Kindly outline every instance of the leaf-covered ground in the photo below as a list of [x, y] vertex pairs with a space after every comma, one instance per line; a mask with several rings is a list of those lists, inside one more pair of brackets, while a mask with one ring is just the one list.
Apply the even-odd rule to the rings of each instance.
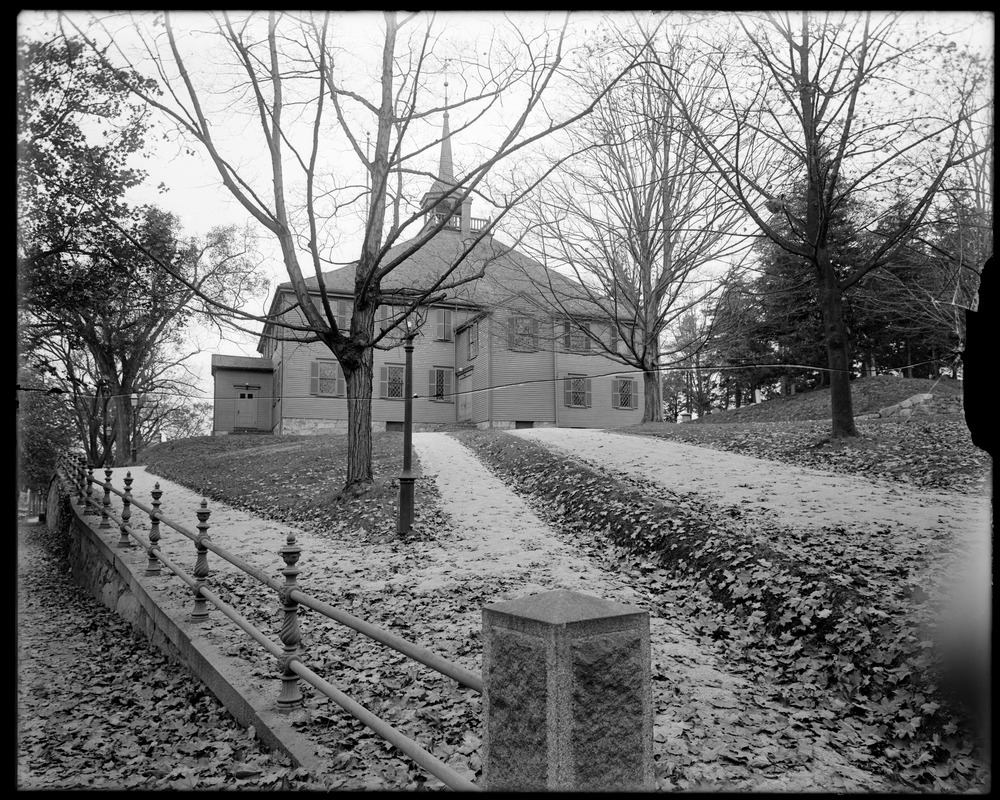
[[201, 682], [149, 644], [124, 621], [71, 581], [65, 538], [35, 523], [18, 525], [17, 789], [24, 790], [280, 790], [321, 788], [282, 757], [262, 750], [251, 729], [244, 729]]
[[700, 425], [692, 424], [650, 423], [621, 431], [646, 436], [655, 436], [805, 467], [892, 481], [927, 489], [966, 493], [982, 493], [989, 476], [991, 460], [988, 454], [973, 445], [963, 418], [959, 415], [913, 416], [905, 421], [877, 420], [857, 422], [859, 437], [843, 440], [830, 440], [829, 423], [824, 421], [798, 421]]
[[[211, 499], [215, 499], [277, 521], [332, 532], [361, 530], [382, 539], [394, 532], [398, 509], [398, 476], [401, 471], [403, 434], [396, 432], [379, 432], [373, 435], [374, 488], [360, 498], [339, 498], [338, 493], [346, 478], [347, 437], [334, 435], [315, 435], [199, 437], [161, 444], [144, 451], [141, 461], [153, 472], [183, 484]], [[418, 479], [415, 484], [415, 507], [419, 510], [430, 508], [434, 484]], [[420, 478], [419, 459], [414, 459], [413, 472]]]
[[459, 434], [502, 479], [530, 501], [541, 515], [567, 532], [584, 531], [626, 550], [625, 566], [647, 576], [650, 583], [696, 621], [701, 633], [725, 647], [734, 666], [779, 687], [776, 698], [796, 709], [796, 718], [826, 725], [831, 741], [859, 764], [899, 779], [907, 789], [947, 791], [984, 785], [984, 766], [974, 744], [982, 694], [971, 693], [964, 708], [956, 691], [988, 678], [974, 648], [982, 642], [967, 642], [972, 649], [959, 654], [941, 644], [937, 583], [947, 579], [946, 558], [961, 558], [961, 544], [947, 528], [918, 542], [900, 541], [896, 532], [864, 525], [832, 526], [819, 519], [801, 529], [759, 524], [696, 495], [672, 493], [659, 484], [559, 455], [534, 441], [489, 431]]
[[[756, 537], [741, 540], [726, 520], [714, 520], [725, 536], [693, 542], [685, 579], [643, 538], [650, 519], [622, 513], [625, 529], [609, 538], [605, 525], [596, 530], [589, 519], [568, 515], [549, 492], [585, 495], [606, 479], [569, 469], [564, 460], [549, 472], [542, 453], [490, 457], [502, 435], [470, 432], [461, 435], [539, 511], [582, 553], [639, 587], [648, 601], [668, 610], [705, 641], [727, 653], [752, 681], [786, 675], [782, 698], [757, 697], [762, 706], [692, 706], [692, 716], [657, 731], [659, 746], [670, 747], [671, 759], [657, 767], [662, 789], [721, 789], [776, 768], [781, 776], [811, 763], [810, 749], [831, 746], [853, 754], [866, 769], [897, 780], [904, 789], [954, 791], [982, 789], [984, 779], [966, 729], [914, 689], [923, 649], [909, 628], [890, 627], [883, 633], [890, 645], [881, 672], [868, 667], [862, 694], [851, 698], [837, 669], [850, 673], [836, 653], [871, 652], [873, 627], [822, 614], [828, 606], [811, 593], [823, 582], [834, 593], [840, 590], [823, 572], [829, 560], [846, 557], [835, 549], [844, 537], [815, 535], [800, 544], [809, 558], [770, 557]], [[143, 459], [151, 471], [256, 514], [299, 526], [371, 554], [371, 571], [353, 575], [334, 603], [422, 644], [430, 644], [445, 657], [477, 669], [481, 646], [474, 635], [480, 607], [503, 590], [503, 580], [470, 581], [434, 603], [397, 580], [432, 551], [434, 535], [452, 526], [431, 480], [418, 480], [415, 535], [400, 543], [394, 535], [401, 434], [375, 436], [375, 473], [380, 482], [366, 498], [342, 500], [333, 496], [343, 479], [344, 437], [217, 437], [170, 443], [150, 449]], [[838, 447], [824, 442], [824, 423], [777, 422], [748, 425], [668, 425], [632, 431], [638, 435], [673, 435], [689, 442], [802, 465], [887, 478], [952, 491], [977, 491], [990, 461], [971, 445], [960, 417], [943, 417], [860, 424], [862, 439]], [[471, 778], [479, 771], [478, 697], [443, 678], [435, 682], [364, 638], [311, 617], [310, 655], [357, 700], [417, 733], [420, 742]], [[409, 790], [439, 786], [333, 705], [310, 693], [309, 731], [322, 734], [339, 771], [323, 785], [330, 789], [391, 788]], [[611, 487], [616, 502], [636, 495], [635, 512], [656, 515], [697, 537], [699, 521], [716, 512], [696, 498], [683, 498], [670, 513], [644, 507], [650, 488], [625, 481]], [[846, 587], [873, 609], [890, 615], [867, 560], [859, 564], [861, 584]], [[763, 707], [779, 700], [799, 707], [795, 715], [777, 727]], [[706, 749], [705, 726], [730, 730], [731, 743]], [[545, 474], [547, 487], [518, 486], [514, 472]], [[262, 623], [276, 624], [272, 598], [254, 612]], [[791, 618], [781, 622], [789, 596], [801, 600]], [[817, 631], [839, 636], [813, 651]], [[251, 587], [227, 586], [233, 596], [252, 597]], [[831, 789], [861, 790], [832, 775]], [[894, 680], [902, 681], [904, 692], [883, 691]], [[274, 667], [266, 658], [258, 669], [270, 675]], [[261, 658], [246, 646], [248, 662]], [[902, 604], [900, 614], [910, 617], [911, 605]]]

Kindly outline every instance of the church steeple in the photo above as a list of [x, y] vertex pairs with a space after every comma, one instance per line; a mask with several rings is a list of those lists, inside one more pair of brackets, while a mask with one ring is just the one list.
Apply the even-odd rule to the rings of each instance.
[[425, 196], [425, 208], [427, 198], [432, 196], [436, 199], [442, 196], [455, 184], [452, 148], [450, 139], [449, 116], [447, 109], [444, 114], [441, 151], [437, 176], [431, 188]]
[[[460, 217], [457, 218], [459, 202], [454, 194], [446, 199], [442, 199], [455, 185], [454, 167], [449, 119], [447, 89], [448, 83], [446, 78], [445, 83], [445, 110], [443, 120], [441, 150], [437, 176], [430, 189], [422, 198], [421, 206], [427, 214], [427, 222], [432, 224], [435, 216], [444, 215], [454, 219], [454, 223], [449, 221], [448, 227], [460, 227]], [[471, 201], [467, 200], [462, 203], [461, 216], [467, 216]]]

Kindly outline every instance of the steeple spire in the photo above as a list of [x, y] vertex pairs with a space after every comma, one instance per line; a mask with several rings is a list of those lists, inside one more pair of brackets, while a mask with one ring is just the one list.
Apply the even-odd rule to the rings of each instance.
[[442, 134], [442, 145], [438, 175], [438, 180], [433, 188], [438, 190], [440, 182], [449, 187], [455, 183], [451, 141], [450, 136], [448, 104], [448, 84], [447, 77], [444, 84], [445, 90], [445, 107]]
[[[441, 141], [441, 150], [437, 175], [432, 185], [422, 198], [421, 205], [425, 211], [433, 210], [434, 214], [442, 214], [452, 217], [458, 210], [457, 198], [453, 195], [444, 200], [442, 200], [456, 185], [454, 170], [450, 126], [450, 116], [448, 110], [448, 82], [446, 73], [444, 86], [445, 90], [445, 108], [443, 118]], [[468, 205], [470, 201], [466, 200], [463, 206]], [[428, 214], [428, 223], [433, 215]]]

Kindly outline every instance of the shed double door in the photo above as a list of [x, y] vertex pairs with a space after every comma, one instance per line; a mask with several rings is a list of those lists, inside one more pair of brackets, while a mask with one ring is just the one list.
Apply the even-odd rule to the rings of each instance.
[[257, 413], [256, 390], [240, 390], [237, 395], [236, 405], [235, 428], [256, 428], [257, 424]]

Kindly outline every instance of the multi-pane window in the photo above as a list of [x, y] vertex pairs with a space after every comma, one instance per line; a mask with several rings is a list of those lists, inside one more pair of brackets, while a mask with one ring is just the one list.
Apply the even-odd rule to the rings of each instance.
[[508, 348], [512, 350], [522, 350], [529, 351], [538, 349], [538, 322], [528, 317], [517, 316], [508, 318]]
[[453, 337], [453, 312], [449, 309], [437, 309], [437, 339], [442, 340], [451, 341]]
[[589, 323], [575, 323], [565, 322], [563, 328], [564, 350], [571, 352], [586, 352], [590, 350], [590, 339], [587, 333], [590, 329]]
[[[352, 305], [350, 301], [345, 299], [339, 299], [330, 298], [329, 302], [338, 328], [345, 332], [349, 331], [352, 311]], [[321, 314], [325, 314], [325, 310], [321, 298], [315, 296], [314, 303], [316, 308]]]
[[471, 325], [468, 329], [468, 360], [472, 360], [476, 358], [478, 354], [479, 344], [479, 323], [477, 322]]
[[404, 399], [404, 387], [405, 367], [402, 365], [385, 365], [380, 368], [380, 397], [386, 399]]
[[349, 331], [350, 327], [352, 307], [349, 301], [345, 300], [337, 300], [335, 304], [336, 314], [336, 321], [339, 328], [343, 331]]
[[450, 368], [441, 368], [435, 367], [429, 371], [429, 385], [428, 396], [430, 400], [441, 402], [454, 402], [454, 397], [452, 389], [453, 381], [453, 370]]
[[346, 396], [346, 384], [342, 370], [338, 362], [329, 360], [318, 360], [312, 362], [310, 366], [310, 394], [316, 396]]
[[591, 406], [591, 380], [585, 376], [571, 375], [564, 379], [564, 404], [568, 407], [586, 408]]
[[392, 305], [383, 304], [378, 306], [377, 315], [377, 319], [378, 327], [382, 329], [388, 328], [394, 315], [394, 309]]
[[[397, 310], [393, 305], [379, 305], [377, 312], [376, 334], [383, 330], [388, 330], [393, 323], [395, 314]], [[399, 345], [402, 337], [401, 328], [397, 327], [392, 330], [383, 341], [386, 345]]]
[[629, 378], [614, 378], [612, 381], [612, 403], [614, 408], [625, 409], [636, 409], [638, 405], [637, 385], [635, 379]]

